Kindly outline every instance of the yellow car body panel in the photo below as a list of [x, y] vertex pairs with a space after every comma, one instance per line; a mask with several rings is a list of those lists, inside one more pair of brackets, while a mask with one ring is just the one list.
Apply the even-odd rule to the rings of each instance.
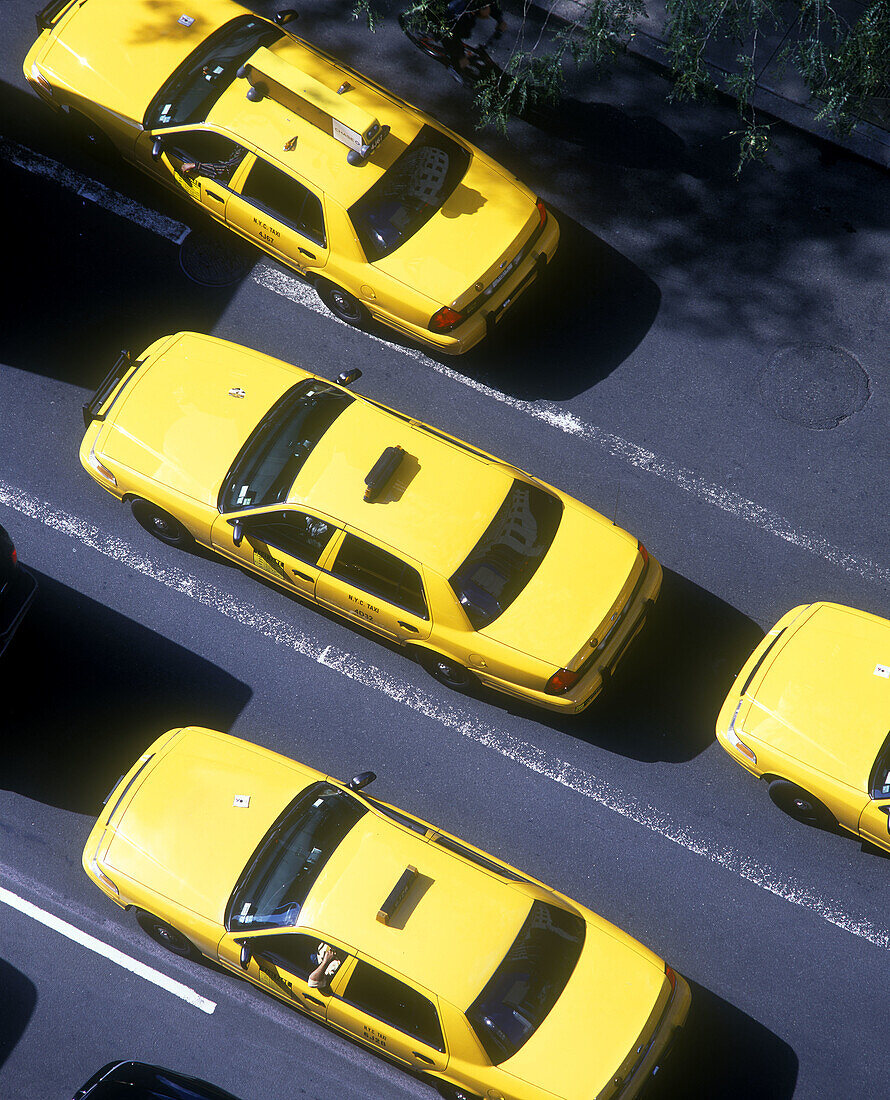
[[[635, 1100], [687, 1018], [691, 999], [688, 984], [645, 947], [585, 907], [427, 823], [377, 801], [273, 752], [214, 731], [191, 727], [167, 732], [145, 752], [112, 792], [87, 841], [82, 862], [88, 876], [121, 907], [135, 906], [171, 925], [203, 953], [295, 1007], [435, 1082], [512, 1100]], [[293, 922], [252, 928], [231, 914], [226, 928], [226, 903], [270, 828], [303, 790], [320, 781], [346, 794], [359, 815], [324, 859]], [[577, 955], [554, 1003], [515, 1051], [493, 1065], [466, 1014], [507, 955], [536, 903], [568, 915], [579, 935]], [[349, 983], [359, 962], [407, 986], [433, 1005], [444, 1040], [420, 1061], [412, 1051], [419, 1043], [384, 1017], [366, 1015], [349, 997]], [[345, 957], [327, 990], [306, 989], [300, 975], [282, 968], [281, 953], [299, 938], [334, 943]], [[388, 896], [407, 866], [417, 872], [404, 899], [394, 904]], [[243, 942], [251, 952], [246, 966], [237, 959]], [[377, 913], [389, 905], [385, 922]]]
[[[467, 669], [487, 685], [548, 709], [577, 713], [590, 703], [644, 621], [661, 585], [662, 569], [632, 537], [571, 497], [452, 437], [356, 395], [313, 444], [288, 490], [286, 484], [274, 505], [247, 500], [225, 512], [221, 490], [237, 455], [257, 428], [271, 407], [296, 383], [317, 378], [300, 369], [207, 335], [183, 333], [156, 341], [92, 410], [80, 453], [82, 465], [97, 482], [119, 499], [144, 499], [182, 524], [194, 539], [342, 615], [415, 650], [425, 660], [442, 657]], [[449, 581], [511, 497], [515, 484], [530, 501], [532, 492], [561, 518], [538, 566], [542, 577], [525, 578], [501, 616], [513, 617], [475, 630]], [[369, 598], [336, 564], [347, 539], [358, 538], [419, 574], [425, 609]], [[264, 514], [297, 511], [329, 526], [326, 548], [309, 560], [291, 562], [253, 535], [236, 545], [234, 523], [258, 524]], [[374, 502], [365, 500], [365, 480], [384, 450], [402, 445], [402, 462]], [[521, 508], [501, 537], [515, 555], [526, 537]], [[572, 674], [562, 693], [547, 692], [549, 678], [567, 668]]]
[[[878, 756], [888, 737], [887, 715], [890, 711], [890, 621], [855, 609], [825, 602], [792, 608], [768, 633], [740, 671], [717, 719], [717, 738], [726, 751], [754, 775], [787, 780], [820, 800], [844, 829], [890, 849], [887, 817], [881, 807], [890, 807], [890, 788], [878, 797], [868, 789]], [[756, 757], [756, 764], [734, 742], [738, 738]]]
[[[75, 111], [106, 136], [122, 156], [233, 231], [318, 285], [346, 291], [371, 316], [422, 343], [447, 353], [460, 354], [477, 344], [529, 286], [556, 251], [560, 230], [529, 190], [458, 135], [324, 53], [258, 16], [257, 23], [280, 36], [245, 59], [268, 94], [248, 101], [249, 82], [221, 69], [206, 106], [197, 106], [183, 119], [156, 97], [174, 72], [188, 72], [188, 57], [228, 21], [249, 13], [231, 0], [213, 0], [194, 12], [161, 8], [150, 0], [77, 0], [43, 31], [25, 59], [24, 72], [35, 92], [56, 111]], [[349, 212], [426, 127], [452, 167], [444, 198], [432, 190], [422, 201], [438, 209], [401, 242], [388, 240], [382, 255], [367, 254]], [[212, 135], [242, 149], [240, 162], [223, 180], [188, 149]], [[348, 144], [333, 133], [373, 124], [389, 129], [358, 168], [347, 163]], [[317, 202], [321, 228], [311, 229], [290, 213], [306, 189]], [[263, 173], [282, 174], [273, 188], [282, 209], [273, 209], [251, 190]], [[433, 316], [446, 307], [461, 312], [451, 329], [431, 327]], [[390, 215], [379, 209], [369, 235]], [[444, 187], [444, 168], [433, 187]], [[256, 184], [265, 193], [271, 184]]]

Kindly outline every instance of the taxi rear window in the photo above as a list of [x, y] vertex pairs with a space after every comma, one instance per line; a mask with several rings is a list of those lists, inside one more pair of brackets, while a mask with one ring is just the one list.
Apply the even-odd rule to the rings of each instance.
[[212, 34], [192, 52], [167, 80], [151, 102], [146, 112], [144, 126], [149, 130], [159, 127], [175, 126], [203, 122], [213, 105], [234, 79], [237, 69], [261, 47], [267, 47], [283, 36], [284, 32], [263, 19], [248, 14], [232, 20]]
[[368, 261], [372, 262], [390, 254], [418, 231], [445, 203], [466, 173], [470, 159], [470, 152], [434, 128], [424, 125], [416, 137], [384, 174], [348, 211]]
[[562, 993], [576, 965], [584, 943], [585, 924], [580, 916], [545, 902], [535, 901], [517, 937], [504, 959], [467, 1012], [467, 1018], [492, 1063], [496, 1065], [513, 1056], [539, 1027]]

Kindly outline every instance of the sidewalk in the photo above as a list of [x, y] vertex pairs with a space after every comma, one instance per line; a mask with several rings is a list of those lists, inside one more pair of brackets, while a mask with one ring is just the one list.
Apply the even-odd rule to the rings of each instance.
[[[859, 122], [852, 133], [842, 136], [833, 131], [827, 124], [816, 119], [819, 103], [813, 100], [799, 75], [781, 64], [777, 58], [781, 49], [794, 34], [799, 15], [796, 11], [791, 20], [771, 33], [763, 34], [757, 51], [758, 75], [753, 104], [759, 110], [884, 167], [890, 167], [890, 100], [875, 101], [873, 116]], [[663, 30], [665, 21], [664, 0], [647, 0], [648, 18], [640, 21], [636, 32], [627, 44], [627, 51], [667, 68], [668, 60]], [[732, 72], [736, 48], [729, 42], [714, 42], [706, 53], [706, 62], [719, 89], [726, 91], [726, 76]], [[581, 0], [532, 0], [540, 11], [572, 23], [587, 6]], [[862, 0], [840, 0], [838, 6], [853, 22], [865, 5]]]

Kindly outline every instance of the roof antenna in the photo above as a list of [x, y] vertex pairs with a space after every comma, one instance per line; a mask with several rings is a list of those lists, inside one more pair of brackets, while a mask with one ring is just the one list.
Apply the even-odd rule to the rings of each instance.
[[620, 490], [621, 484], [619, 475], [617, 486], [615, 503], [613, 513], [613, 526], [617, 525], [617, 513], [620, 497]]

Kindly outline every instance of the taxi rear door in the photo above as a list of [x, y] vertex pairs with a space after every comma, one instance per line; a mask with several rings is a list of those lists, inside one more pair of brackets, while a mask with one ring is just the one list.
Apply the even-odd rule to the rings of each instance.
[[445, 1071], [448, 1057], [438, 1010], [434, 998], [359, 957], [350, 961], [349, 968], [333, 983], [327, 1006], [327, 1023], [391, 1059], [420, 1072]]

